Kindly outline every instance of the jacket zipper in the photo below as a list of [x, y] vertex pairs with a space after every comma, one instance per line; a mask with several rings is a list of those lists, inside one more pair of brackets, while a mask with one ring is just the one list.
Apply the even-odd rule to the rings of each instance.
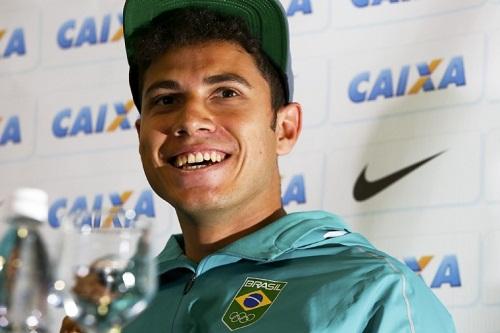
[[196, 272], [195, 272], [190, 279], [186, 284], [183, 291], [183, 295], [186, 295], [192, 288], [196, 279]]
[[184, 301], [186, 295], [192, 288], [194, 284], [197, 277], [198, 276], [202, 273], [207, 261], [208, 256], [207, 258], [206, 258], [199, 263], [192, 275], [190, 279], [187, 282], [184, 287], [182, 296], [177, 308], [176, 312], [175, 312], [173, 321], [172, 322], [172, 330], [171, 328], [172, 333], [174, 333], [180, 310], [182, 312], [181, 308]]
[[204, 272], [204, 269], [211, 256], [208, 256], [202, 260], [198, 265], [195, 271], [190, 279], [186, 284], [183, 291], [183, 295], [186, 295], [192, 288], [194, 284], [197, 277], [198, 276]]
[[193, 272], [192, 275], [187, 282], [184, 287], [182, 294], [182, 296], [179, 301], [176, 308], [171, 325], [171, 331], [169, 332], [175, 333], [176, 324], [178, 319], [179, 312], [181, 311], [182, 304], [184, 300], [184, 297], [187, 293], [191, 289], [193, 284], [196, 277], [196, 272]]

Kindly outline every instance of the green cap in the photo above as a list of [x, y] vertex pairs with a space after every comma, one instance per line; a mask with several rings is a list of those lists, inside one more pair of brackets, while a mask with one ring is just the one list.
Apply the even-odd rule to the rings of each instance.
[[128, 60], [130, 65], [133, 52], [131, 38], [137, 30], [148, 25], [156, 17], [166, 12], [177, 9], [191, 7], [204, 8], [218, 12], [224, 15], [240, 17], [244, 19], [253, 35], [261, 41], [262, 48], [265, 53], [279, 70], [285, 84], [287, 102], [292, 101], [293, 89], [293, 76], [291, 68], [291, 61], [289, 47], [289, 36], [287, 19], [284, 9], [278, 0], [127, 0], [124, 7], [123, 16], [123, 21], [126, 51]]

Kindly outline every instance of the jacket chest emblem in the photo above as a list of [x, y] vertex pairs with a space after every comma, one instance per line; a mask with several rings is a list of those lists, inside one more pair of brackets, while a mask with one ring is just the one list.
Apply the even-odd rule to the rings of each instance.
[[280, 293], [285, 287], [287, 282], [268, 280], [248, 277], [230, 303], [222, 318], [223, 323], [232, 331], [251, 325], [258, 321], [267, 311], [276, 300]]

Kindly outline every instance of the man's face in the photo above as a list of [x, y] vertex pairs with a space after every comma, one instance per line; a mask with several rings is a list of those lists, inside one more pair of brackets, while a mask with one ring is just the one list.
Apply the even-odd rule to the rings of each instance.
[[269, 86], [249, 54], [236, 44], [215, 41], [172, 49], [154, 61], [144, 74], [141, 117], [138, 126], [141, 158], [148, 181], [156, 192], [179, 211], [186, 213], [205, 213], [222, 209], [243, 209], [252, 205], [265, 210], [267, 205], [275, 205], [279, 197], [279, 175], [277, 167], [277, 135], [271, 128], [273, 113]]

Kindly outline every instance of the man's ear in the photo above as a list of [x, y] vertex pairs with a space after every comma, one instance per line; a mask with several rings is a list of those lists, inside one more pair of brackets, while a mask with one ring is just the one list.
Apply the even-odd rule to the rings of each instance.
[[292, 150], [300, 134], [302, 126], [302, 108], [300, 104], [296, 103], [289, 103], [288, 105], [284, 106], [278, 110], [276, 124], [277, 154], [280, 155], [286, 155]]
[[141, 118], [139, 117], [140, 118], [136, 119], [135, 123], [135, 127], [139, 138], [140, 138], [140, 132]]
[[139, 143], [138, 148], [139, 146], [139, 154], [141, 154], [142, 144], [141, 146], [140, 140], [140, 136], [141, 136], [140, 132], [141, 122], [141, 118], [139, 117], [135, 122], [135, 126], [138, 138]]

